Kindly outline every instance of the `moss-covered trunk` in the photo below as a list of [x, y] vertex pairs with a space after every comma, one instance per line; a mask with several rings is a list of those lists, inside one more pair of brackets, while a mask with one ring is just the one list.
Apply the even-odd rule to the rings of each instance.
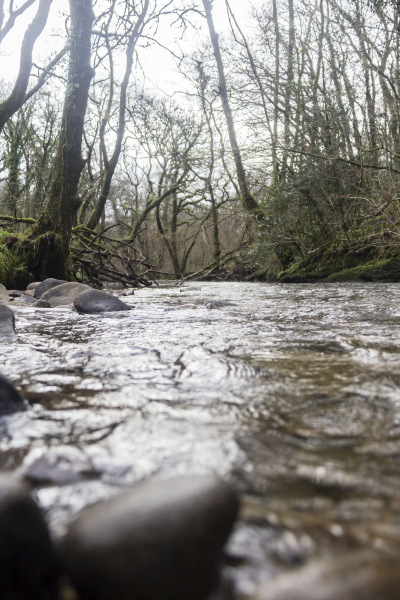
[[84, 164], [81, 153], [82, 138], [90, 84], [93, 74], [90, 62], [91, 54], [91, 30], [93, 21], [92, 0], [70, 0], [70, 15], [71, 19], [70, 38], [70, 52], [67, 88], [64, 103], [62, 122], [56, 158], [53, 170], [51, 188], [47, 204], [31, 234], [24, 245], [24, 254], [36, 279], [42, 279], [46, 277], [68, 278], [69, 272], [70, 239], [72, 230], [81, 201], [78, 195], [78, 184]]

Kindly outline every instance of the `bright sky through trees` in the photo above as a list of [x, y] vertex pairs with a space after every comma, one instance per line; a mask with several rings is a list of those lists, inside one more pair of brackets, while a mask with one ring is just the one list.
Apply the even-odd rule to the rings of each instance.
[[[180, 87], [179, 82], [181, 78], [177, 70], [172, 56], [168, 51], [178, 49], [174, 44], [177, 39], [181, 50], [189, 52], [199, 43], [200, 39], [207, 39], [207, 32], [204, 24], [199, 17], [194, 17], [195, 25], [182, 34], [180, 27], [171, 27], [171, 20], [164, 19], [160, 22], [154, 43], [148, 46], [149, 40], [143, 43], [146, 47], [139, 50], [140, 61], [148, 83], [165, 90], [165, 86], [171, 87], [171, 93]], [[55, 54], [63, 45], [65, 38], [66, 19], [69, 11], [68, 6], [68, 0], [55, 0], [52, 5], [47, 25], [43, 33], [35, 46], [34, 55], [39, 64], [45, 64], [49, 56]], [[32, 20], [36, 7], [36, 3], [17, 21], [16, 26], [5, 39], [0, 49], [0, 78], [5, 82], [12, 82], [15, 78], [19, 63], [20, 44], [27, 25]], [[229, 26], [224, 0], [215, 0], [213, 11], [215, 24], [217, 31], [223, 34], [229, 30]], [[243, 0], [230, 0], [230, 4], [239, 22], [245, 23], [248, 19], [253, 2], [243, 2]], [[101, 3], [97, 2], [96, 13]], [[254, 4], [260, 4], [259, 0]]]

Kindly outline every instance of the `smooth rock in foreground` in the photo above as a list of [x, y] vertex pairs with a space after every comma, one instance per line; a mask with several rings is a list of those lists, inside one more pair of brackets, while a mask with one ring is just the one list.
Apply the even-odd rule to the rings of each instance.
[[65, 567], [82, 600], [204, 600], [218, 583], [224, 545], [230, 533], [236, 518], [238, 509], [238, 498], [231, 486], [215, 476], [194, 477], [181, 477], [168, 480], [144, 483], [109, 500], [86, 509], [70, 528], [63, 541], [61, 552]]
[[78, 312], [89, 313], [95, 313], [113, 311], [119, 311], [132, 310], [133, 307], [125, 303], [115, 296], [106, 292], [89, 288], [88, 290], [82, 292], [79, 296], [75, 298], [74, 305]]
[[4, 376], [0, 375], [0, 416], [16, 413], [15, 412], [26, 410], [26, 406], [22, 397], [15, 387]]
[[[42, 294], [43, 294], [49, 290], [62, 284], [67, 283], [65, 280], [61, 280], [52, 278], [48, 278], [34, 286], [34, 297], [38, 299], [40, 298]], [[28, 286], [27, 290], [28, 289], [33, 289]]]
[[357, 551], [352, 553], [345, 553], [337, 557], [328, 557], [314, 561], [289, 573], [284, 573], [264, 583], [256, 596], [254, 600], [399, 600], [400, 578], [399, 558], [367, 551]]
[[0, 476], [0, 600], [55, 600], [57, 596], [58, 569], [55, 554], [48, 529], [39, 508], [27, 492], [24, 487], [16, 484], [5, 476]]
[[15, 322], [14, 313], [7, 305], [0, 304], [0, 342], [12, 340], [16, 338], [15, 329]]

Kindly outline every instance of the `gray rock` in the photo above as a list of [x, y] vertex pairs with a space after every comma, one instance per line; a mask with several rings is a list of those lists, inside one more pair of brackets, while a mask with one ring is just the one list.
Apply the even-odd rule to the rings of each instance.
[[7, 302], [9, 301], [9, 294], [7, 290], [3, 284], [0, 284], [0, 303]]
[[88, 289], [75, 298], [74, 304], [77, 311], [85, 313], [95, 313], [111, 311], [120, 311], [131, 310], [133, 306], [130, 306], [115, 296], [106, 292], [100, 290]]
[[64, 297], [54, 297], [49, 299], [48, 302], [51, 308], [57, 307], [60, 306], [73, 306], [74, 300], [74, 296], [70, 297], [66, 296]]
[[43, 300], [37, 300], [37, 301], [33, 303], [33, 307], [38, 308], [50, 308], [50, 302]]
[[238, 498], [231, 486], [215, 476], [187, 477], [144, 483], [109, 500], [86, 509], [72, 525], [64, 538], [61, 550], [64, 566], [80, 596], [87, 600], [204, 600], [219, 582], [219, 572], [223, 554], [223, 549], [235, 521], [238, 509]]
[[[67, 283], [65, 280], [61, 280], [52, 278], [48, 278], [34, 286], [34, 294], [35, 298], [39, 299], [42, 295], [49, 290], [62, 284]], [[32, 289], [31, 286], [34, 285], [30, 283], [27, 289]]]
[[39, 508], [24, 488], [3, 475], [0, 480], [0, 600], [55, 600], [57, 593], [58, 568], [55, 553], [47, 527]]
[[30, 295], [22, 294], [21, 296], [17, 297], [15, 297], [12, 301], [13, 306], [31, 306], [35, 303], [35, 299], [34, 297]]
[[7, 380], [4, 376], [0, 375], [0, 416], [11, 414], [19, 411], [26, 410], [26, 406], [22, 397], [10, 381]]
[[6, 305], [0, 304], [0, 343], [6, 341], [12, 340], [16, 338], [15, 329], [15, 320], [13, 311]]
[[32, 282], [27, 286], [26, 290], [32, 291], [42, 282], [38, 281], [36, 282]]
[[[84, 291], [93, 289], [88, 285], [75, 282], [67, 282], [56, 286], [50, 289], [41, 295], [40, 300], [47, 301], [51, 306], [51, 301], [53, 301], [53, 306], [59, 306], [63, 304], [71, 304], [75, 299], [79, 295]], [[56, 305], [55, 302], [56, 298], [58, 299]]]

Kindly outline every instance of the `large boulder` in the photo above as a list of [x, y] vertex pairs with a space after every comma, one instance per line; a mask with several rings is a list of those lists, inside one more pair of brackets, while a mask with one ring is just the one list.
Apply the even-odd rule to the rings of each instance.
[[15, 323], [14, 312], [6, 305], [0, 303], [0, 343], [6, 341], [12, 340], [16, 338], [15, 329]]
[[57, 593], [58, 568], [54, 550], [48, 529], [39, 508], [24, 488], [3, 475], [0, 480], [0, 600], [55, 600]]
[[90, 286], [75, 282], [67, 282], [56, 286], [43, 293], [40, 298], [41, 301], [48, 302], [51, 307], [73, 304], [74, 300], [84, 291], [91, 290]]
[[74, 305], [77, 311], [85, 313], [95, 313], [111, 311], [122, 311], [131, 310], [133, 306], [130, 306], [115, 296], [106, 292], [89, 288], [88, 290], [84, 291], [74, 299]]
[[[41, 282], [34, 285], [34, 297], [38, 299], [40, 298], [42, 294], [43, 294], [49, 290], [62, 284], [67, 283], [65, 280], [61, 280], [52, 278], [48, 278]], [[30, 286], [33, 284], [28, 285], [28, 289], [32, 289]]]
[[0, 416], [11, 414], [16, 412], [26, 410], [26, 406], [24, 400], [20, 394], [8, 379], [1, 375], [0, 376]]
[[64, 566], [79, 594], [85, 600], [204, 600], [218, 583], [224, 545], [230, 533], [236, 518], [238, 509], [238, 498], [231, 486], [215, 476], [188, 477], [141, 484], [111, 499], [86, 509], [71, 526], [63, 541], [61, 552]]

